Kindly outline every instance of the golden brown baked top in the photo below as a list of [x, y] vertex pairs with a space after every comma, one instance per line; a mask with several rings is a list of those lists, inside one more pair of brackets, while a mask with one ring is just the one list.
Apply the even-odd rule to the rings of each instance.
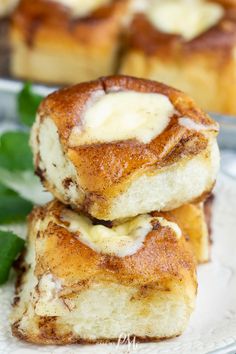
[[[168, 282], [176, 279], [180, 281], [186, 276], [195, 277], [195, 261], [190, 247], [184, 237], [178, 238], [172, 228], [161, 226], [158, 222], [153, 224], [153, 229], [146, 237], [142, 247], [135, 254], [124, 257], [119, 257], [106, 254], [98, 253], [93, 250], [79, 240], [79, 235], [69, 232], [67, 228], [67, 223], [63, 221], [62, 214], [66, 207], [58, 201], [54, 201], [43, 207], [34, 209], [29, 218], [29, 236], [36, 245], [37, 264], [35, 274], [39, 278], [45, 274], [50, 274], [57, 279], [64, 279], [64, 286], [77, 289], [86, 286], [90, 280], [107, 281], [123, 284], [144, 286], [153, 284], [161, 281], [163, 286], [168, 286]], [[41, 224], [36, 225], [40, 219]], [[46, 221], [46, 226], [42, 224]]]
[[223, 17], [214, 25], [198, 36], [190, 40], [185, 40], [181, 35], [165, 33], [155, 27], [144, 13], [137, 13], [134, 17], [130, 26], [129, 33], [127, 37], [127, 46], [139, 50], [143, 51], [150, 55], [155, 54], [162, 55], [168, 58], [168, 55], [173, 55], [174, 53], [177, 57], [180, 50], [186, 54], [191, 53], [194, 51], [220, 51], [224, 55], [236, 44], [236, 8], [225, 9]]
[[87, 16], [79, 18], [75, 18], [72, 16], [70, 8], [62, 5], [62, 4], [49, 0], [39, 0], [35, 1], [29, 0], [21, 0], [12, 17], [12, 28], [20, 31], [28, 45], [33, 45], [36, 36], [39, 35], [46, 39], [48, 38], [49, 34], [56, 34], [58, 39], [61, 33], [62, 33], [84, 43], [90, 42], [94, 43], [98, 42], [106, 42], [107, 31], [113, 35], [117, 30], [116, 25], [117, 17], [120, 17], [127, 3], [127, 0], [114, 0], [109, 4], [97, 9]]
[[[124, 76], [112, 76], [114, 77], [101, 78], [96, 81], [81, 84], [55, 92], [47, 97], [42, 103], [39, 109], [39, 116], [40, 122], [49, 117], [53, 120], [56, 125], [64, 152], [76, 168], [79, 177], [82, 190], [91, 192], [95, 195], [107, 194], [114, 195], [120, 192], [119, 188], [124, 188], [124, 184], [129, 183], [132, 177], [141, 175], [148, 169], [150, 173], [158, 167], [168, 166], [178, 161], [189, 159], [206, 149], [209, 142], [209, 137], [217, 135], [218, 125], [208, 115], [202, 112], [189, 97], [177, 90], [156, 82]], [[175, 114], [171, 117], [168, 125], [161, 134], [146, 144], [134, 139], [102, 143], [95, 143], [90, 145], [70, 146], [70, 136], [73, 128], [78, 126], [83, 128], [82, 114], [90, 97], [99, 90], [109, 94], [114, 88], [118, 91], [132, 91], [144, 93], [157, 93], [167, 96], [175, 109]], [[180, 123], [184, 116], [192, 123], [193, 129], [187, 125]], [[40, 156], [36, 159], [40, 162]]]

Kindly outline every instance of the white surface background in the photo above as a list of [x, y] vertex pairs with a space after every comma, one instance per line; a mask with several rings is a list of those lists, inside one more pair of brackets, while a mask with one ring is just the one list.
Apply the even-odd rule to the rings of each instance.
[[[211, 352], [218, 353], [236, 353], [236, 181], [222, 174], [220, 174], [216, 188], [216, 196], [214, 204], [213, 223], [213, 235], [212, 260], [210, 263], [200, 266], [198, 270], [199, 280], [199, 286], [196, 310], [192, 316], [190, 323], [186, 331], [181, 337], [174, 339], [157, 343], [153, 343], [137, 344], [136, 348], [126, 345], [118, 347], [114, 344], [107, 345], [85, 346], [76, 345], [59, 347], [45, 346], [39, 347], [22, 342], [12, 337], [9, 326], [8, 319], [13, 289], [12, 281], [0, 289], [0, 354], [32, 354], [36, 353], [55, 354], [113, 354], [111, 353], [130, 354], [134, 353], [141, 354], [148, 354], [152, 353], [163, 354], [203, 354]], [[235, 344], [234, 350], [231, 346]]]

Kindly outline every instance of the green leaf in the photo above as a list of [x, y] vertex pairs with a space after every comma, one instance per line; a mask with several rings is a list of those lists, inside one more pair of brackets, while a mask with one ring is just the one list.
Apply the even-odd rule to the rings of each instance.
[[29, 134], [21, 131], [12, 131], [1, 134], [0, 138], [0, 183], [5, 186], [5, 187], [14, 191], [20, 196], [25, 199], [36, 204], [43, 204], [52, 199], [51, 195], [44, 191], [40, 181], [38, 177], [34, 175], [33, 162], [32, 163], [33, 157], [28, 143], [29, 139]]
[[36, 114], [38, 107], [41, 102], [43, 98], [43, 97], [34, 93], [33, 93], [31, 84], [30, 83], [26, 83], [21, 91], [18, 95], [17, 100], [17, 108], [19, 116], [21, 123], [22, 123], [30, 127], [31, 127], [34, 122]]
[[32, 203], [23, 199], [16, 193], [0, 184], [0, 224], [6, 224], [14, 222], [23, 221], [32, 209], [33, 205]]
[[9, 171], [0, 167], [0, 182], [6, 187], [16, 192], [23, 198], [29, 201], [38, 205], [44, 204], [51, 200], [52, 198], [51, 194], [45, 191], [44, 190], [39, 178], [34, 175], [33, 171], [29, 170], [23, 171], [17, 171], [15, 172]]
[[5, 231], [0, 231], [0, 284], [1, 284], [5, 283], [8, 279], [10, 270], [12, 265], [14, 261], [23, 249], [25, 244], [24, 240], [18, 237], [18, 236], [11, 232]]
[[24, 132], [20, 131], [8, 131], [10, 132], [3, 133], [0, 138], [0, 164], [1, 168], [4, 168], [10, 171], [16, 171], [33, 170], [33, 160], [32, 153], [29, 146], [29, 133]]

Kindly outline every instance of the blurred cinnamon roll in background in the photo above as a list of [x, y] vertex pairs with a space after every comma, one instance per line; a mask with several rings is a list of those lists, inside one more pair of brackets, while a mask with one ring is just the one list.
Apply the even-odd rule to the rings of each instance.
[[21, 78], [56, 84], [75, 83], [94, 79], [102, 75], [108, 75], [114, 73], [118, 64], [118, 53], [121, 45], [120, 41], [129, 4], [128, 0], [100, 0], [80, 1], [52, 0], [21, 0], [13, 15], [10, 33], [12, 46], [11, 67], [12, 75]]
[[235, 1], [209, 1], [197, 0], [193, 1], [183, 0], [151, 0], [141, 2], [142, 6], [138, 5], [136, 11], [127, 34], [126, 52], [121, 65], [120, 73], [156, 80], [160, 81], [182, 90], [195, 99], [202, 109], [209, 111], [236, 114], [236, 61], [235, 57], [236, 43], [236, 10]]
[[198, 263], [207, 263], [210, 259], [211, 234], [212, 212], [212, 204], [213, 198], [211, 195], [206, 201], [199, 203], [186, 204], [180, 207], [169, 212], [162, 213], [165, 215], [165, 219], [169, 217], [177, 223], [181, 229], [185, 234], [189, 240], [195, 255], [196, 259]]

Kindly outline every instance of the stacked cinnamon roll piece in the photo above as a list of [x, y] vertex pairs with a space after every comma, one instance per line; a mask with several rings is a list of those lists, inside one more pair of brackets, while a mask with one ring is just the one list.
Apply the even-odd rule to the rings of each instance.
[[208, 261], [208, 232], [204, 202], [214, 186], [219, 164], [219, 153], [216, 140], [218, 125], [207, 115], [201, 111], [189, 97], [177, 90], [156, 82], [126, 76], [100, 77], [100, 79], [60, 90], [48, 96], [42, 103], [32, 130], [31, 141], [36, 171], [45, 187], [57, 198], [43, 207], [35, 208], [29, 218], [28, 247], [22, 263], [22, 272], [17, 288], [17, 298], [12, 315], [12, 334], [31, 342], [47, 344], [88, 343], [115, 341], [121, 336], [134, 337], [141, 341], [156, 340], [178, 336], [184, 331], [194, 307], [197, 289], [196, 262]]

